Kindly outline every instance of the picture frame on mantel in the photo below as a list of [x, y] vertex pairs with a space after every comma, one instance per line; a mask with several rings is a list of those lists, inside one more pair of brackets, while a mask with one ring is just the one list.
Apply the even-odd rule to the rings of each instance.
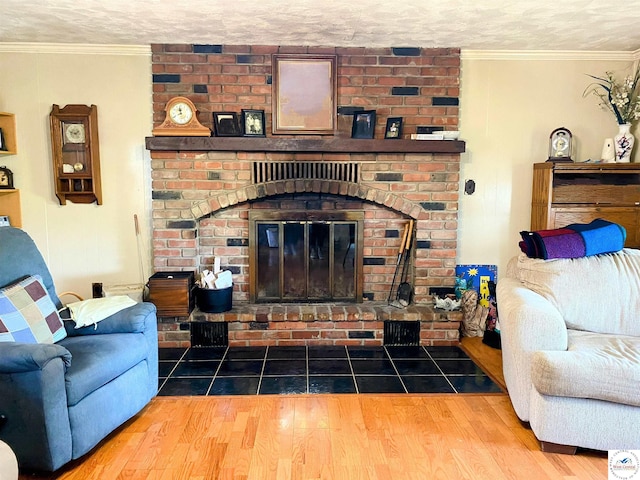
[[364, 111], [355, 112], [352, 125], [352, 138], [357, 139], [373, 139], [374, 137], [376, 121], [376, 110], [368, 110]]
[[391, 117], [387, 119], [384, 139], [402, 139], [402, 134], [403, 118], [401, 117]]
[[243, 136], [250, 137], [265, 137], [265, 114], [264, 110], [243, 109], [241, 113]]
[[213, 112], [214, 128], [215, 135], [219, 137], [236, 137], [241, 136], [241, 132], [238, 113], [234, 112]]
[[337, 55], [312, 55], [272, 54], [272, 134], [307, 134], [334, 135], [337, 129]]

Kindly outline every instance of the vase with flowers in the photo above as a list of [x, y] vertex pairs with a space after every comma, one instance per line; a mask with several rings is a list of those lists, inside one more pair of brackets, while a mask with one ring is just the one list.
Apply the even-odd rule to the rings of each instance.
[[630, 130], [634, 121], [640, 118], [640, 66], [638, 66], [633, 74], [628, 75], [622, 82], [617, 81], [612, 72], [605, 72], [605, 77], [589, 76], [597, 81], [589, 85], [583, 95], [592, 94], [600, 98], [600, 105], [614, 114], [618, 123], [619, 131], [614, 138], [614, 146], [616, 162], [623, 163], [629, 163], [635, 139]]

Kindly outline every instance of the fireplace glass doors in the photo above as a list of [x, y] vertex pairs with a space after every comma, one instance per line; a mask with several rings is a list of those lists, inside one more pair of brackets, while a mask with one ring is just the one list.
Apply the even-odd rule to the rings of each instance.
[[283, 211], [273, 212], [253, 211], [250, 216], [250, 266], [251, 288], [250, 297], [252, 302], [296, 302], [305, 301], [320, 302], [341, 301], [356, 302], [362, 299], [361, 275], [362, 257], [362, 230], [363, 216], [361, 212], [291, 212]]

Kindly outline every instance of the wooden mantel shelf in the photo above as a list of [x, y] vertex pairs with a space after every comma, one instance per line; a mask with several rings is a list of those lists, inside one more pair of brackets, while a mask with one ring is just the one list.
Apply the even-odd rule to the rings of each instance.
[[146, 137], [146, 149], [153, 151], [231, 151], [254, 152], [314, 152], [337, 153], [461, 153], [465, 151], [465, 142], [457, 140], [408, 140], [356, 139], [335, 137], [324, 139], [309, 139], [264, 137], [260, 138], [236, 137]]

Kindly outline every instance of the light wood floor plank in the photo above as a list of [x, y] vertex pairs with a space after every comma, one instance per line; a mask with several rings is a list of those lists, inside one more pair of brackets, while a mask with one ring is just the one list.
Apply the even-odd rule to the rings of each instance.
[[[316, 479], [339, 480], [457, 480], [513, 480], [604, 479], [607, 475], [607, 452], [579, 451], [575, 457], [543, 453], [533, 433], [517, 419], [507, 395], [347, 395], [334, 395], [173, 397], [157, 397], [136, 417], [106, 439], [87, 456], [50, 475], [21, 474], [20, 480], [299, 480]], [[463, 347], [497, 383], [503, 382], [500, 351], [482, 344], [479, 338], [463, 339]]]
[[482, 342], [482, 337], [462, 337], [460, 346], [476, 363], [480, 364], [482, 368], [490, 377], [496, 383], [506, 390], [506, 386], [502, 369], [502, 355], [501, 350], [492, 348]]
[[[318, 395], [289, 397], [265, 396], [241, 397], [198, 397], [179, 399], [158, 396], [142, 413], [105, 441], [82, 461], [74, 462], [54, 475], [32, 476], [22, 475], [21, 479], [107, 480], [240, 479], [267, 480], [308, 479], [357, 480], [400, 478], [405, 479], [519, 479], [523, 478], [555, 480], [561, 478], [597, 479], [606, 478], [607, 464], [606, 453], [579, 451], [575, 457], [542, 453], [533, 434], [516, 420], [507, 396], [422, 395]], [[210, 422], [223, 422], [222, 427], [212, 430]], [[175, 417], [184, 422], [181, 430]]]

